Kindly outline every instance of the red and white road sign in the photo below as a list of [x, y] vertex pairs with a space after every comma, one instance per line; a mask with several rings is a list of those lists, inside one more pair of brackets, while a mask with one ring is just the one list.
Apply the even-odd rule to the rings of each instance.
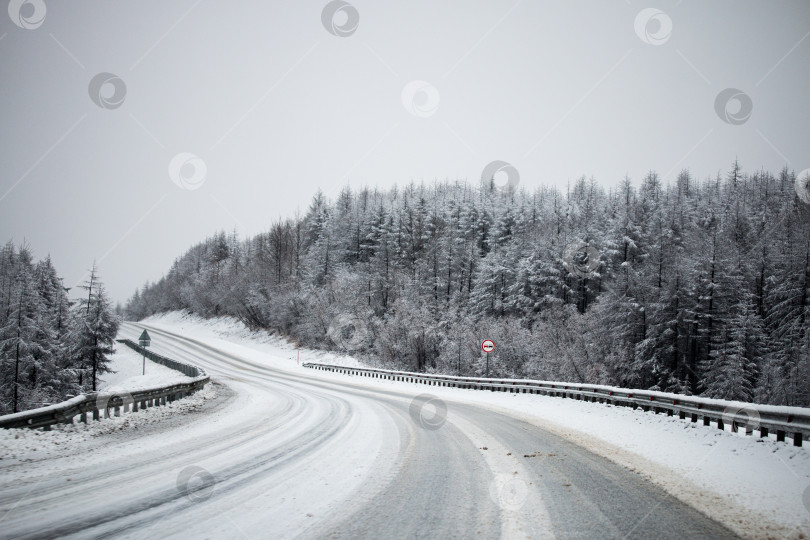
[[483, 341], [481, 347], [484, 352], [489, 353], [493, 352], [495, 347], [494, 343], [492, 340], [488, 339]]

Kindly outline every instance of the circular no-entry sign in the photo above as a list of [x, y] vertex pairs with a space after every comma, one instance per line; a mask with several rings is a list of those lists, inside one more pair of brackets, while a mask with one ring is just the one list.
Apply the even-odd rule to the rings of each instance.
[[484, 352], [489, 353], [493, 352], [495, 347], [493, 341], [489, 339], [483, 341], [481, 347]]

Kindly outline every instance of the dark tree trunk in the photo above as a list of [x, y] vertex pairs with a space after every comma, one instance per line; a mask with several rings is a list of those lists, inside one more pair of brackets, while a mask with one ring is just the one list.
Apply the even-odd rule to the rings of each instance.
[[97, 349], [98, 338], [96, 335], [94, 341], [94, 346], [92, 362], [92, 390], [96, 392], [97, 361], [96, 351]]

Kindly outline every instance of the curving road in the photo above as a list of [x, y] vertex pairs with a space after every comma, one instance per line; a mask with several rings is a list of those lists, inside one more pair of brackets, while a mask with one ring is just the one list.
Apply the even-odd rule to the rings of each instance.
[[[413, 402], [426, 388], [402, 383], [381, 387], [354, 384], [345, 377], [312, 371], [290, 371], [236, 348], [195, 340], [149, 326], [155, 352], [203, 366], [216, 382], [217, 394], [199, 410], [98, 437], [66, 450], [62, 456], [21, 463], [0, 460], [0, 538], [153, 538], [473, 538], [734, 538], [732, 532], [632, 472], [525, 421], [475, 405], [446, 400], [446, 419], [440, 403]], [[144, 326], [126, 323], [121, 334], [135, 339]]]

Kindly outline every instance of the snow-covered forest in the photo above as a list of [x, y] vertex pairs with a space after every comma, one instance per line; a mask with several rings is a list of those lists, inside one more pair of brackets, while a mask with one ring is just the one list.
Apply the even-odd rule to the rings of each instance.
[[0, 252], [0, 414], [21, 411], [61, 401], [79, 393], [96, 389], [99, 375], [109, 371], [108, 356], [112, 351], [119, 324], [94, 264], [85, 283], [79, 287], [82, 295], [77, 302], [71, 300], [49, 257], [36, 263], [27, 245], [16, 247], [9, 241]]
[[350, 350], [372, 363], [410, 370], [482, 375], [486, 370], [481, 339], [494, 339], [496, 348], [489, 361], [490, 375], [599, 383], [776, 404], [810, 406], [810, 207], [795, 194], [795, 172], [744, 172], [735, 161], [729, 172], [700, 180], [684, 170], [669, 184], [652, 171], [635, 187], [628, 178], [609, 191], [585, 177], [571, 184], [566, 192], [542, 187], [532, 192], [500, 187], [493, 181], [475, 187], [463, 182], [414, 183], [388, 191], [343, 189], [333, 200], [316, 193], [305, 215], [273, 223], [268, 232], [246, 240], [222, 232], [197, 245], [178, 259], [164, 278], [137, 291], [127, 305], [128, 317], [138, 319], [167, 310], [187, 309], [204, 316], [233, 315], [252, 327], [276, 330], [308, 346]]

